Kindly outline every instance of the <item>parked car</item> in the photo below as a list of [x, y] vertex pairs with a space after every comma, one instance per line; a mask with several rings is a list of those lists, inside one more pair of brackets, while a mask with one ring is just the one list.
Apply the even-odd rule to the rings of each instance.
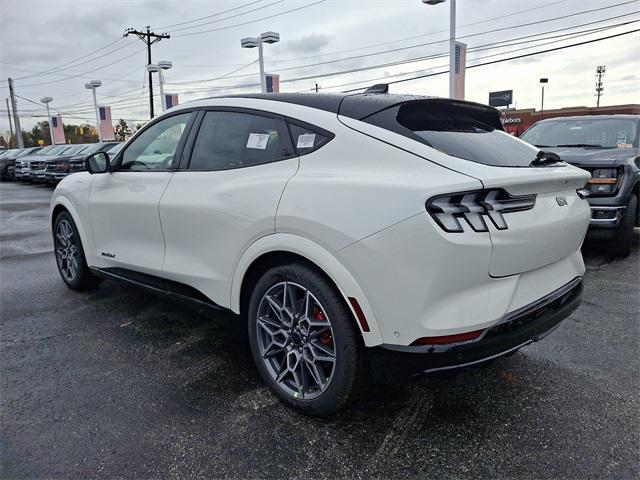
[[35, 161], [35, 167], [39, 168], [39, 162], [45, 161], [48, 156], [57, 154], [62, 151], [68, 148], [70, 146], [65, 144], [66, 145], [53, 145], [42, 148], [42, 149], [34, 154], [29, 154], [16, 159], [15, 168], [15, 179], [23, 181], [32, 181], [32, 174], [31, 163]]
[[117, 144], [114, 142], [105, 142], [101, 143], [97, 143], [84, 145], [84, 147], [68, 156], [69, 152], [64, 152], [62, 157], [57, 157], [47, 161], [45, 168], [45, 182], [53, 184], [57, 183], [63, 178], [72, 173], [85, 170], [85, 158], [92, 153], [107, 151]]
[[42, 149], [41, 147], [27, 147], [29, 148], [13, 149], [3, 152], [0, 156], [0, 179], [5, 180], [13, 180], [15, 177], [15, 165], [16, 159], [22, 156], [35, 153]]
[[396, 381], [424, 373], [482, 363], [513, 352], [545, 336], [580, 305], [584, 267], [580, 250], [591, 214], [583, 189], [589, 173], [562, 162], [544, 163], [538, 149], [503, 132], [497, 109], [469, 102], [413, 96], [370, 94], [269, 94], [207, 99], [177, 106], [147, 124], [114, 156], [100, 152], [87, 157], [88, 170], [62, 179], [52, 196], [51, 219], [57, 264], [62, 279], [71, 289], [93, 289], [105, 278], [120, 280], [205, 309], [229, 309], [246, 319], [252, 355], [263, 380], [287, 404], [310, 415], [329, 414], [357, 396], [368, 374], [379, 380]]
[[66, 148], [53, 155], [49, 155], [45, 158], [34, 161], [31, 162], [31, 180], [37, 183], [47, 183], [47, 165], [51, 162], [62, 160], [67, 160], [87, 147], [87, 144], [68, 144]]
[[559, 156], [562, 160], [589, 171], [592, 177], [587, 184], [590, 193], [589, 202], [593, 213], [588, 234], [590, 238], [603, 239], [608, 241], [613, 252], [620, 256], [628, 256], [631, 249], [634, 226], [640, 226], [640, 209], [637, 201], [640, 196], [640, 115], [598, 115], [596, 116], [564, 117], [540, 121], [533, 125], [522, 135], [522, 139]]

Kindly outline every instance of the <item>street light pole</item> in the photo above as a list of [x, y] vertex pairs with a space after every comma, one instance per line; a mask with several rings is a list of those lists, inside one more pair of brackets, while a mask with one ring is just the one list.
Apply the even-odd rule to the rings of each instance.
[[261, 38], [259, 38], [257, 44], [258, 42], [258, 53], [259, 65], [260, 75], [261, 93], [266, 93], [266, 81], [264, 68], [263, 45]]
[[241, 39], [241, 48], [258, 48], [258, 56], [260, 71], [260, 75], [261, 93], [267, 93], [265, 69], [264, 68], [263, 45], [265, 43], [270, 44], [280, 42], [280, 37], [279, 33], [270, 31], [262, 33], [259, 37], [249, 37]]
[[[456, 0], [449, 0], [450, 4], [450, 21], [449, 50], [449, 97], [454, 99], [455, 91], [455, 59], [456, 15]], [[427, 5], [437, 5], [444, 2], [446, 0], [422, 0], [423, 3]]]
[[40, 101], [46, 105], [48, 122], [50, 133], [51, 145], [54, 145], [54, 138], [51, 121], [50, 108], [49, 104], [54, 99], [51, 97], [42, 97]]
[[541, 92], [541, 114], [545, 113], [544, 112], [544, 96], [545, 84], [548, 83], [548, 78], [540, 78], [540, 80], [539, 80], [542, 85]]
[[449, 83], [449, 97], [454, 99], [455, 91], [455, 47], [456, 25], [456, 0], [450, 0], [450, 48]]
[[99, 110], [97, 102], [96, 92], [96, 88], [100, 87], [102, 83], [100, 80], [93, 80], [85, 84], [85, 88], [92, 90], [93, 99], [96, 118], [97, 131], [99, 140], [99, 142], [103, 142], [100, 126], [100, 119]]
[[167, 70], [171, 69], [173, 65], [171, 61], [159, 61], [157, 65], [158, 69], [159, 81], [159, 85], [161, 100], [162, 112], [166, 111], [166, 98], [164, 92], [164, 83], [163, 70]]

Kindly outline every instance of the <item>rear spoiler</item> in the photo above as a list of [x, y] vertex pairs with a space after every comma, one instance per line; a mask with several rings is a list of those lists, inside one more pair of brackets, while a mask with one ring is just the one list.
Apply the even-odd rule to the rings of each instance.
[[397, 102], [391, 105], [385, 105], [373, 112], [369, 111], [365, 115], [357, 117], [349, 114], [349, 99], [354, 97], [350, 96], [345, 98], [340, 107], [339, 114], [353, 117], [366, 122], [368, 118], [387, 110], [393, 110], [398, 114], [402, 106], [402, 116], [409, 116], [422, 112], [426, 112], [437, 115], [454, 115], [460, 117], [466, 117], [488, 125], [497, 130], [504, 130], [501, 120], [501, 113], [497, 109], [483, 104], [459, 100], [433, 97], [415, 98]]

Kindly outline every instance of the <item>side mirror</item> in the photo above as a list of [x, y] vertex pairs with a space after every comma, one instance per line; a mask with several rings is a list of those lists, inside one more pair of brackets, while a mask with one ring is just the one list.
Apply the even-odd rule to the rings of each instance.
[[98, 152], [88, 156], [85, 160], [85, 167], [87, 171], [91, 174], [96, 174], [105, 173], [109, 170], [110, 162], [108, 154], [105, 152]]

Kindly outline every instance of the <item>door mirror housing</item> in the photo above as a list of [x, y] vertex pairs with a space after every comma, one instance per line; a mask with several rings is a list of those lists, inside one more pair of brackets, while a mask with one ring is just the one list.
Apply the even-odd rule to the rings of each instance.
[[85, 166], [87, 171], [91, 174], [96, 174], [105, 173], [109, 171], [110, 162], [109, 155], [105, 152], [98, 152], [88, 156], [85, 160]]

